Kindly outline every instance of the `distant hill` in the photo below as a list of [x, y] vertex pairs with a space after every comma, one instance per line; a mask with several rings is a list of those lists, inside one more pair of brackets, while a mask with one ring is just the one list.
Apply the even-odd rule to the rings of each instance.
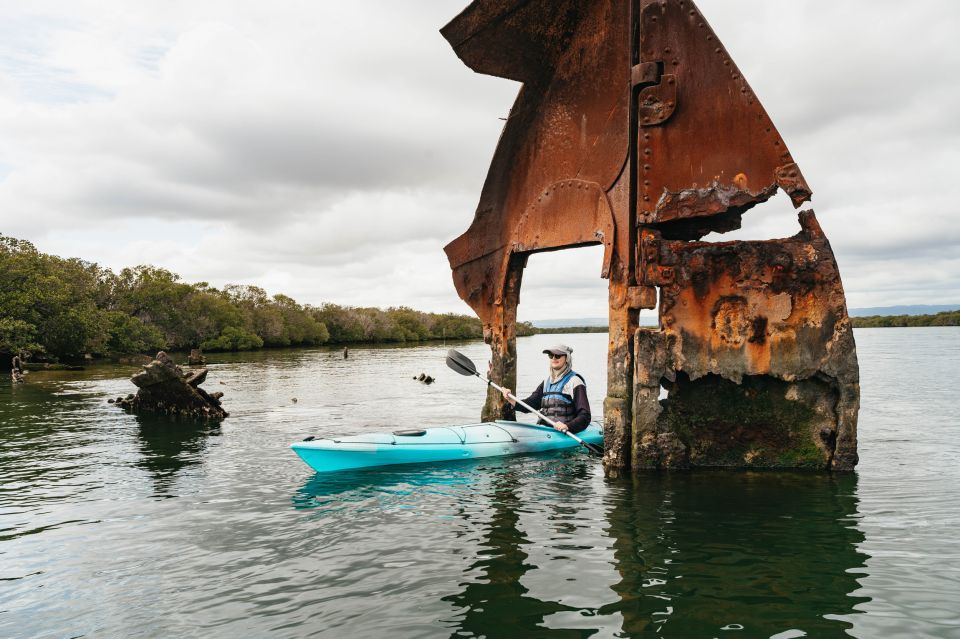
[[930, 315], [947, 311], [960, 310], [960, 302], [955, 304], [937, 305], [906, 305], [879, 307], [857, 308], [848, 309], [848, 313], [850, 317], [881, 316], [918, 315]]

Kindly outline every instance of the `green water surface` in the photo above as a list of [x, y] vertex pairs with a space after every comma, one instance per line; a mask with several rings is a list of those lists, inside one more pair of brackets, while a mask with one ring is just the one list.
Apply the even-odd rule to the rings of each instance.
[[[953, 379], [960, 369], [960, 328], [857, 329], [863, 393], [860, 420], [860, 465], [856, 473], [706, 472], [643, 474], [631, 480], [606, 480], [597, 461], [579, 452], [403, 467], [330, 475], [313, 474], [287, 447], [303, 437], [475, 422], [483, 401], [484, 385], [446, 370], [443, 344], [401, 348], [353, 348], [347, 361], [335, 350], [290, 350], [212, 357], [206, 389], [222, 392], [231, 417], [216, 427], [126, 414], [105, 401], [134, 390], [128, 379], [136, 366], [98, 366], [82, 372], [35, 372], [22, 387], [0, 380], [0, 637], [778, 637], [960, 637], [960, 433]], [[535, 336], [518, 340], [521, 392], [532, 390], [545, 371], [540, 349], [559, 340], [574, 346], [574, 367], [585, 375], [596, 418], [605, 392], [606, 334]], [[456, 345], [479, 364], [487, 359], [482, 342]], [[423, 371], [438, 379], [429, 387], [411, 379]]]

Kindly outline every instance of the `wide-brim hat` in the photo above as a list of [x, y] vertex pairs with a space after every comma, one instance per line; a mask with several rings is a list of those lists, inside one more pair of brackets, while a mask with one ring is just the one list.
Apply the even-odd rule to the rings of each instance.
[[561, 344], [557, 344], [553, 346], [542, 351], [544, 354], [563, 355], [570, 356], [573, 349], [568, 346]]

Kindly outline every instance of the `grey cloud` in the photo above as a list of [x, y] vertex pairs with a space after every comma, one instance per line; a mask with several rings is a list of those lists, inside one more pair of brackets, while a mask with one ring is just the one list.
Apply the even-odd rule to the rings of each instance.
[[[234, 33], [210, 35], [210, 50], [191, 40], [167, 53], [178, 62], [161, 67], [161, 75], [105, 104], [76, 109], [72, 120], [41, 114], [33, 116], [21, 138], [28, 156], [70, 158], [95, 166], [108, 156], [113, 167], [103, 167], [104, 178], [75, 185], [67, 178], [55, 190], [35, 194], [40, 199], [58, 199], [87, 207], [87, 215], [225, 219], [254, 225], [266, 215], [276, 223], [295, 218], [300, 211], [326, 209], [352, 191], [429, 187], [480, 189], [483, 168], [491, 153], [502, 123], [481, 107], [495, 92], [487, 91], [470, 98], [463, 89], [477, 79], [449, 53], [432, 25], [433, 47], [414, 47], [407, 60], [384, 65], [382, 50], [358, 56], [358, 76], [325, 72], [322, 63], [312, 75], [309, 61], [283, 59], [260, 61], [253, 45]], [[220, 56], [235, 52], [261, 67], [249, 80], [222, 76], [227, 63], [194, 58], [201, 55]], [[429, 71], [439, 48], [446, 68], [457, 68], [450, 78]], [[500, 81], [504, 98], [501, 109], [505, 113], [517, 86]], [[262, 75], [289, 70], [278, 66], [292, 62], [300, 66], [271, 83]], [[399, 86], [395, 75], [403, 75], [408, 84]], [[396, 63], [400, 73], [384, 73]], [[341, 35], [345, 43], [351, 40], [350, 32]], [[226, 44], [222, 52], [212, 45]]]

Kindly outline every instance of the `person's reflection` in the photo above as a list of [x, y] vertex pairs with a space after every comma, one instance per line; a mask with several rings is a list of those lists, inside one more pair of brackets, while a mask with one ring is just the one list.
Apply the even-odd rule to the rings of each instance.
[[532, 566], [526, 562], [528, 556], [522, 548], [530, 542], [518, 526], [521, 503], [515, 488], [519, 480], [515, 472], [507, 472], [494, 479], [494, 490], [490, 498], [493, 513], [484, 531], [484, 539], [479, 558], [470, 566], [471, 580], [460, 593], [442, 598], [462, 612], [456, 617], [457, 627], [450, 637], [545, 637], [582, 637], [585, 633], [578, 631], [549, 630], [541, 624], [546, 617], [555, 613], [574, 609], [559, 603], [544, 601], [526, 595], [528, 590], [519, 581]]
[[182, 419], [178, 420], [145, 414], [134, 414], [138, 427], [137, 433], [142, 455], [136, 466], [146, 469], [153, 477], [155, 487], [157, 494], [167, 494], [177, 473], [183, 468], [200, 462], [207, 445], [207, 436], [220, 434], [219, 424], [215, 422], [202, 422]]
[[855, 525], [857, 517], [856, 476], [785, 473], [700, 472], [681, 474], [648, 474], [611, 486], [612, 506], [608, 514], [621, 581], [613, 587], [620, 600], [601, 609], [600, 614], [622, 614], [625, 636], [652, 634], [665, 637], [716, 636], [721, 630], [739, 630], [738, 635], [766, 637], [789, 631], [817, 637], [846, 637], [851, 624], [842, 617], [856, 614], [855, 605], [869, 600], [852, 594], [859, 588], [856, 571], [865, 566], [866, 555], [856, 548], [865, 538]]
[[555, 534], [570, 540], [576, 540], [579, 531], [577, 523], [572, 519], [582, 511], [584, 499], [594, 497], [593, 493], [585, 490], [584, 486], [591, 476], [590, 463], [575, 463], [571, 461], [557, 465], [553, 472], [557, 473], [556, 480], [550, 484], [554, 499], [545, 505], [549, 512], [548, 519], [551, 523]]

